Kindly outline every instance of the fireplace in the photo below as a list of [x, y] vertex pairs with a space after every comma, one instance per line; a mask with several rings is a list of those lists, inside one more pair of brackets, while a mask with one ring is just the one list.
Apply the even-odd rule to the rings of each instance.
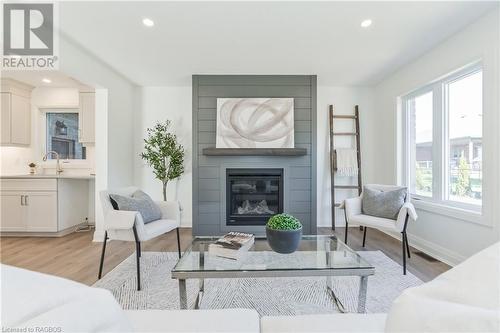
[[226, 225], [231, 226], [236, 226], [265, 225], [268, 219], [273, 215], [283, 212], [283, 169], [279, 168], [267, 169], [247, 169], [239, 168], [237, 169], [226, 169]]

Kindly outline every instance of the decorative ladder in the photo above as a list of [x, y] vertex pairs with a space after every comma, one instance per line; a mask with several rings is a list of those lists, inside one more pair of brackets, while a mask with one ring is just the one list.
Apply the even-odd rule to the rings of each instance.
[[[331, 203], [332, 225], [332, 230], [335, 230], [335, 208], [340, 206], [340, 203], [335, 203], [335, 189], [358, 189], [358, 195], [360, 195], [362, 191], [361, 170], [360, 132], [359, 121], [359, 108], [356, 104], [354, 110], [354, 115], [335, 115], [333, 105], [329, 105], [329, 124], [330, 128], [329, 132], [330, 136], [330, 160], [331, 182]], [[351, 136], [355, 137], [356, 145], [358, 170], [357, 181], [357, 185], [335, 185], [335, 173], [337, 169], [336, 164], [336, 153], [334, 145], [334, 136]], [[334, 132], [334, 119], [346, 119], [355, 121], [355, 132]]]

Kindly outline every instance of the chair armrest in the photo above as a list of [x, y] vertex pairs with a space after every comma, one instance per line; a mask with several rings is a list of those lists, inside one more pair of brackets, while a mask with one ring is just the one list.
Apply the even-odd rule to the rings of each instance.
[[402, 209], [406, 209], [408, 214], [409, 214], [410, 218], [415, 221], [417, 220], [418, 216], [415, 209], [414, 205], [410, 202], [406, 202], [402, 207]]
[[397, 218], [396, 225], [396, 226], [399, 232], [403, 231], [406, 218], [407, 214], [413, 221], [417, 221], [418, 216], [414, 207], [412, 203], [410, 202], [405, 202], [401, 208]]
[[107, 230], [124, 230], [131, 229], [134, 225], [136, 218], [139, 214], [139, 212], [135, 211], [115, 210], [111, 210], [106, 214], [105, 218], [104, 229]]
[[362, 214], [362, 200], [361, 196], [357, 197], [351, 198], [344, 200], [340, 208], [344, 208], [346, 210], [346, 214], [348, 218], [356, 215]]
[[180, 205], [178, 201], [156, 201], [156, 203], [159, 207], [162, 213], [162, 218], [165, 219], [169, 219], [177, 221], [180, 223]]

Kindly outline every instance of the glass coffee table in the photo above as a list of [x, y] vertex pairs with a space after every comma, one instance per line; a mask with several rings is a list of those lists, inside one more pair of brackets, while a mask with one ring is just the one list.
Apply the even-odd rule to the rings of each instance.
[[218, 257], [208, 252], [208, 246], [220, 237], [195, 237], [191, 245], [184, 253], [171, 272], [172, 278], [177, 279], [179, 284], [180, 305], [181, 309], [187, 309], [187, 302], [186, 279], [199, 279], [199, 290], [194, 307], [198, 309], [204, 293], [204, 279], [249, 278], [326, 277], [326, 290], [340, 311], [345, 313], [345, 308], [332, 289], [332, 278], [336, 276], [359, 276], [360, 280], [358, 298], [358, 312], [365, 312], [368, 276], [375, 274], [375, 268], [336, 237], [331, 235], [303, 235], [298, 251], [291, 254], [279, 254], [272, 251], [265, 238], [256, 237], [255, 243], [249, 251], [239, 260], [234, 260]]

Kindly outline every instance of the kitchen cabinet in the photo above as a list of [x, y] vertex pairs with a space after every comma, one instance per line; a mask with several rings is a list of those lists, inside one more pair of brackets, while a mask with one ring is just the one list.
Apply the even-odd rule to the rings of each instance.
[[0, 117], [1, 123], [1, 131], [0, 144], [7, 146], [11, 145], [13, 146], [22, 145], [29, 146], [31, 142], [31, 106], [30, 99], [32, 87], [20, 82], [9, 79], [2, 79], [1, 92], [0, 96], [1, 100], [1, 113]]
[[33, 232], [58, 232], [58, 209], [57, 192], [27, 192], [24, 200], [26, 215], [26, 230]]
[[2, 191], [0, 195], [1, 205], [1, 231], [25, 231], [25, 211], [23, 206], [24, 204], [24, 193], [20, 192], [6, 192]]
[[32, 179], [21, 178], [17, 179], [1, 179], [1, 189], [0, 193], [1, 205], [1, 213], [0, 230], [4, 236], [10, 232], [17, 233], [45, 233], [63, 234], [73, 230], [75, 226], [84, 222], [88, 215], [88, 180], [82, 179]]
[[80, 92], [79, 97], [79, 132], [80, 130], [79, 141], [82, 143], [95, 143], [95, 93], [91, 92]]

